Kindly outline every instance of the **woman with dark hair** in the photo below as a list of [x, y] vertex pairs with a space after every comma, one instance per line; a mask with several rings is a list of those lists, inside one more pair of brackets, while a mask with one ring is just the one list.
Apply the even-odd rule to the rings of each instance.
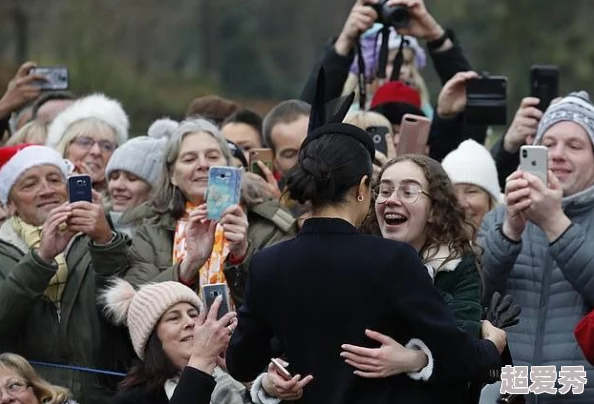
[[102, 301], [108, 314], [115, 322], [127, 325], [134, 350], [140, 359], [139, 363], [130, 370], [113, 402], [117, 404], [141, 403], [145, 404], [178, 403], [208, 404], [212, 401], [216, 403], [242, 404], [249, 401], [244, 387], [233, 380], [216, 366], [229, 341], [230, 335], [236, 324], [236, 315], [233, 311], [217, 319], [217, 315], [222, 299], [218, 297], [207, 314], [199, 298], [194, 291], [178, 282], [167, 282], [145, 285], [137, 291], [127, 282], [121, 279], [116, 281], [102, 294]]
[[[408, 244], [362, 234], [357, 229], [368, 213], [371, 196], [372, 159], [375, 152], [372, 140], [365, 131], [342, 122], [346, 103], [329, 123], [323, 123], [323, 106], [317, 104], [309, 121], [313, 126], [299, 153], [298, 163], [288, 175], [287, 185], [290, 196], [300, 202], [311, 201], [313, 212], [295, 239], [277, 244], [255, 255], [252, 260], [244, 305], [238, 310], [238, 326], [232, 337], [226, 356], [228, 369], [235, 380], [252, 381], [270, 359], [283, 353], [290, 364], [287, 369], [298, 381], [295, 387], [304, 388], [300, 403], [395, 403], [442, 403], [439, 393], [417, 380], [439, 381], [484, 379], [500, 366], [499, 354], [505, 346], [505, 333], [484, 321], [482, 334], [489, 340], [479, 340], [459, 330], [452, 315], [432, 283], [416, 251]], [[365, 337], [365, 329], [373, 329], [388, 336], [399, 344], [394, 347], [400, 360], [394, 376], [382, 379], [368, 379], [357, 376], [341, 356], [341, 344], [347, 343], [371, 348], [376, 346]], [[279, 339], [284, 352], [274, 352], [269, 342], [274, 335]]]

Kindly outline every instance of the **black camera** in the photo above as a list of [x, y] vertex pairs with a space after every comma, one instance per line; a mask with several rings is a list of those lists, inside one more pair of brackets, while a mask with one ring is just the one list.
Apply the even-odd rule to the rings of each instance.
[[410, 15], [408, 10], [406, 7], [397, 5], [395, 6], [388, 6], [387, 4], [388, 0], [383, 0], [377, 3], [367, 3], [367, 5], [373, 8], [377, 12], [378, 16], [377, 22], [389, 26], [396, 28], [405, 28], [409, 25], [410, 19]]

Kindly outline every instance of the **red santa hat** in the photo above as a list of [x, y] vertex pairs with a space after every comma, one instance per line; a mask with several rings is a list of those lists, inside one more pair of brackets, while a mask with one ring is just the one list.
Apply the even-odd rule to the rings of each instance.
[[42, 145], [22, 144], [16, 146], [0, 147], [0, 203], [6, 205], [12, 187], [23, 173], [27, 170], [33, 167], [49, 164], [58, 167], [65, 177], [68, 175], [69, 170], [67, 164], [57, 151]]

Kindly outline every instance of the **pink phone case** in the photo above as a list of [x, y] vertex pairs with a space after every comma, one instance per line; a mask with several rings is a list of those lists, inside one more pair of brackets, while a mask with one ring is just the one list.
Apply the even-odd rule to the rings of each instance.
[[420, 154], [425, 155], [427, 143], [429, 136], [431, 124], [431, 120], [425, 117], [409, 114], [405, 114], [402, 119], [400, 129], [400, 139], [398, 144], [397, 153], [398, 157], [405, 154]]

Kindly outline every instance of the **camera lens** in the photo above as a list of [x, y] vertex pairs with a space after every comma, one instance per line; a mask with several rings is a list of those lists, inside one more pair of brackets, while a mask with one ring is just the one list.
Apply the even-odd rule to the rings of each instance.
[[522, 151], [522, 155], [525, 159], [527, 156], [527, 151], [525, 150]]

